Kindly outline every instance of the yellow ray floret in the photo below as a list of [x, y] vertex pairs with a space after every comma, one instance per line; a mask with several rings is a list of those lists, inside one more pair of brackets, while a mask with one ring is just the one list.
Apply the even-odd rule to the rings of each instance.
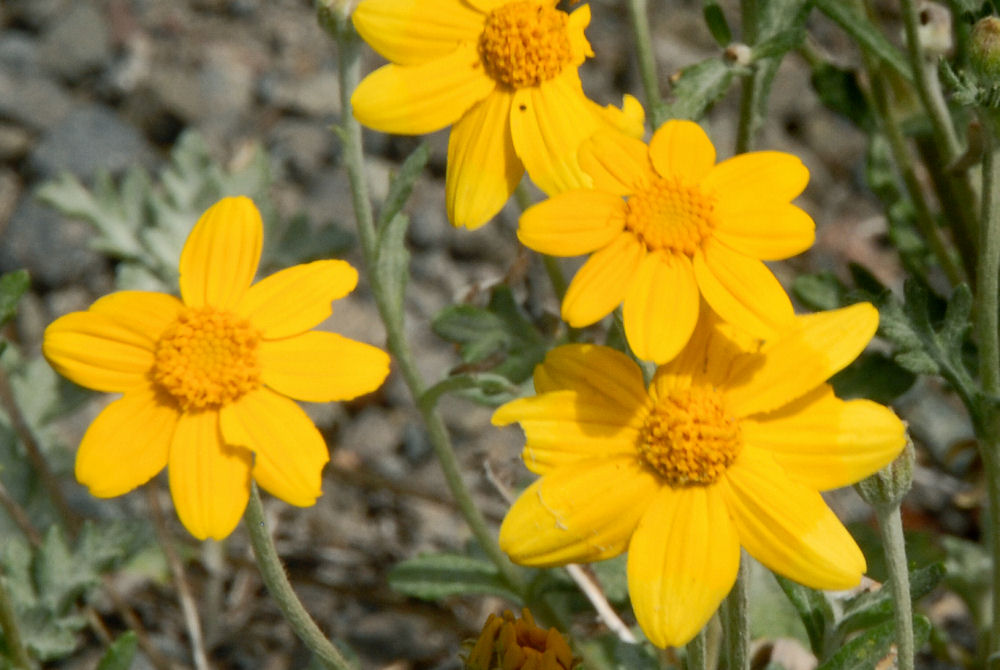
[[494, 413], [494, 424], [520, 423], [526, 435], [524, 462], [542, 477], [526, 489], [508, 512], [500, 531], [500, 546], [518, 563], [537, 567], [600, 560], [628, 551], [628, 583], [634, 611], [649, 640], [660, 646], [684, 645], [704, 626], [735, 582], [741, 547], [770, 569], [816, 589], [846, 589], [858, 584], [866, 567], [863, 554], [820, 496], [820, 491], [854, 483], [892, 462], [905, 445], [904, 424], [887, 408], [865, 400], [844, 401], [835, 397], [825, 380], [855, 359], [874, 334], [879, 316], [869, 303], [838, 310], [797, 318], [763, 344], [704, 310], [689, 342], [674, 360], [659, 367], [648, 387], [633, 360], [606, 347], [578, 344], [555, 348], [535, 372], [536, 396], [508, 402]]
[[258, 210], [247, 197], [225, 198], [205, 212], [189, 236], [179, 262], [181, 299], [157, 292], [123, 291], [100, 298], [87, 311], [68, 313], [46, 328], [42, 351], [53, 367], [74, 382], [93, 389], [124, 394], [97, 417], [83, 437], [76, 459], [76, 477], [98, 497], [115, 497], [136, 488], [167, 467], [171, 493], [180, 519], [195, 537], [222, 539], [233, 530], [247, 505], [251, 480], [293, 505], [311, 506], [321, 493], [321, 470], [329, 458], [324, 439], [294, 400], [323, 401], [348, 399], [377, 389], [388, 374], [389, 357], [376, 347], [312, 329], [331, 314], [330, 302], [347, 294], [356, 285], [357, 272], [344, 261], [328, 260], [287, 268], [251, 286], [261, 254], [262, 224]]

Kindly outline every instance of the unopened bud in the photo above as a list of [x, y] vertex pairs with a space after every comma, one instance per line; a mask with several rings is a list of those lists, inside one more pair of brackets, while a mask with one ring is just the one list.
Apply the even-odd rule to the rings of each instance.
[[980, 19], [973, 28], [970, 43], [969, 62], [975, 72], [981, 79], [984, 85], [994, 86], [1000, 78], [1000, 19], [991, 16]]
[[919, 18], [919, 35], [920, 43], [925, 54], [931, 57], [937, 57], [944, 56], [952, 50], [953, 43], [952, 38], [952, 24], [951, 13], [945, 6], [932, 2], [925, 2], [920, 5]]
[[529, 610], [524, 608], [520, 619], [507, 609], [500, 617], [490, 614], [479, 637], [464, 660], [464, 670], [520, 670], [529, 668], [540, 670], [572, 670], [577, 664], [567, 642], [555, 628], [544, 629], [536, 625]]
[[349, 24], [350, 16], [355, 4], [354, 0], [315, 0], [318, 24], [331, 36], [337, 38], [342, 35]]
[[856, 484], [855, 488], [862, 498], [874, 507], [893, 507], [899, 504], [910, 489], [912, 484], [915, 456], [912, 442], [907, 434], [906, 444], [903, 450], [896, 459], [881, 470]]
[[753, 54], [751, 47], [742, 43], [732, 43], [724, 50], [724, 57], [729, 61], [740, 66], [748, 66], [751, 62]]

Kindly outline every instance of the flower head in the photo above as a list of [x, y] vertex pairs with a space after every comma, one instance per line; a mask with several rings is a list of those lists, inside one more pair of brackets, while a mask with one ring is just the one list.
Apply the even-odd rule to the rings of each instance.
[[142, 485], [167, 466], [171, 493], [181, 521], [196, 538], [224, 538], [235, 528], [247, 504], [251, 478], [271, 493], [296, 506], [310, 506], [321, 493], [321, 470], [330, 457], [323, 438], [302, 409], [289, 398], [318, 402], [349, 399], [376, 389], [388, 374], [388, 356], [378, 348], [331, 333], [311, 330], [331, 314], [330, 303], [353, 290], [358, 273], [344, 261], [325, 260], [287, 268], [251, 285], [259, 262], [263, 230], [260, 215], [248, 197], [225, 198], [206, 211], [188, 237], [179, 261], [181, 299], [162, 293], [123, 290], [101, 298], [86, 311], [66, 314], [46, 328], [42, 353], [59, 373], [86, 388], [124, 394], [102, 411], [85, 433], [76, 458], [76, 477], [97, 497], [115, 497]]
[[565, 639], [556, 628], [543, 629], [537, 625], [528, 609], [524, 608], [520, 619], [507, 609], [500, 617], [490, 614], [479, 636], [464, 662], [465, 670], [571, 670], [578, 665]]
[[903, 423], [887, 408], [866, 400], [840, 401], [825, 380], [856, 357], [876, 331], [878, 314], [869, 303], [847, 308], [803, 317], [762, 346], [711, 315], [702, 318], [689, 344], [674, 361], [660, 367], [647, 388], [639, 368], [628, 356], [607, 347], [571, 344], [553, 349], [535, 372], [536, 396], [508, 402], [495, 412], [493, 424], [521, 423], [527, 437], [523, 457], [528, 468], [542, 476], [515, 501], [500, 529], [500, 546], [519, 564], [542, 566], [602, 560], [628, 551], [627, 578], [634, 611], [649, 640], [660, 646], [685, 644], [703, 627], [734, 584], [741, 548], [772, 570], [816, 589], [846, 589], [857, 585], [867, 565], [861, 551], [818, 493], [856, 482], [891, 462], [904, 446]]
[[593, 188], [566, 191], [528, 209], [521, 217], [518, 236], [527, 247], [559, 257], [593, 253], [573, 279], [563, 300], [562, 317], [574, 328], [594, 323], [623, 303], [624, 327], [629, 344], [638, 357], [660, 363], [670, 360], [685, 345], [697, 322], [701, 296], [721, 318], [764, 338], [791, 320], [793, 311], [785, 291], [762, 261], [786, 258], [807, 249], [814, 240], [814, 223], [808, 215], [789, 201], [803, 191], [809, 172], [795, 156], [778, 152], [758, 152], [740, 155], [716, 164], [714, 146], [697, 123], [670, 120], [654, 134], [649, 145], [605, 130], [581, 145], [579, 161], [593, 179]]
[[525, 171], [544, 192], [553, 193], [590, 184], [590, 179], [580, 168], [576, 156], [580, 143], [602, 126], [616, 126], [637, 136], [642, 134], [643, 113], [636, 99], [626, 96], [625, 111], [599, 107], [585, 97], [576, 68], [593, 52], [583, 33], [590, 20], [589, 7], [583, 6], [568, 14], [555, 8], [556, 0], [363, 0], [351, 16], [358, 32], [374, 49], [392, 62], [365, 78], [352, 95], [354, 114], [361, 123], [384, 132], [419, 135], [453, 125], [448, 148], [446, 195], [448, 216], [455, 226], [479, 227], [497, 213], [511, 194]]

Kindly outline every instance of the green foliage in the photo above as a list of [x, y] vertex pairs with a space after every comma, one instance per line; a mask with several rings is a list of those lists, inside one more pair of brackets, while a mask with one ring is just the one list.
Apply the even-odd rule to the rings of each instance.
[[387, 225], [401, 212], [411, 193], [415, 183], [425, 167], [430, 155], [428, 146], [426, 142], [419, 145], [405, 160], [391, 182], [387, 196], [378, 215], [377, 226], [380, 230]]
[[872, 127], [873, 122], [872, 113], [865, 96], [858, 82], [858, 76], [856, 71], [841, 68], [829, 63], [823, 62], [812, 67], [811, 83], [821, 102], [829, 109], [846, 118], [859, 127], [867, 129]]
[[455, 305], [447, 307], [434, 318], [432, 325], [434, 332], [444, 339], [459, 345], [459, 352], [464, 364], [458, 374], [471, 374], [478, 377], [482, 373], [491, 373], [494, 377], [485, 378], [479, 393], [469, 391], [470, 397], [489, 404], [495, 404], [510, 399], [494, 392], [498, 390], [496, 375], [508, 380], [514, 385], [523, 384], [531, 375], [535, 366], [544, 359], [549, 343], [518, 305], [510, 288], [505, 285], [497, 285], [492, 289], [488, 305], [484, 308], [471, 305]]
[[111, 645], [101, 659], [96, 670], [129, 670], [135, 657], [138, 643], [138, 639], [136, 635], [133, 631], [128, 631], [117, 638]]
[[859, 42], [861, 46], [872, 53], [886, 65], [892, 68], [899, 75], [908, 80], [912, 80], [912, 72], [905, 58], [893, 44], [851, 3], [843, 2], [843, 0], [813, 0], [813, 5], [819, 10], [839, 25], [849, 34]]
[[728, 46], [732, 41], [732, 33], [725, 16], [717, 0], [703, 0], [703, 16], [711, 34], [718, 44], [722, 47]]
[[20, 538], [8, 538], [0, 550], [0, 563], [19, 623], [24, 644], [39, 660], [48, 661], [67, 656], [79, 646], [78, 632], [87, 624], [78, 603], [100, 584], [100, 575], [114, 569], [152, 540], [144, 524], [120, 522], [107, 522], [100, 524], [85, 524], [75, 545], [71, 548], [58, 526], [50, 526], [40, 545], [33, 548]]
[[488, 560], [457, 554], [427, 554], [403, 561], [394, 566], [388, 576], [390, 587], [405, 595], [427, 600], [437, 600], [451, 596], [468, 595], [490, 595], [499, 596], [520, 606], [521, 598], [506, 585], [496, 566]]
[[[891, 647], [895, 640], [895, 629], [894, 622], [890, 620], [868, 630], [844, 644], [830, 659], [820, 665], [816, 670], [871, 670], [890, 654]], [[927, 618], [920, 614], [914, 616], [914, 644], [917, 649], [928, 641], [931, 630], [931, 624]]]
[[797, 612], [805, 628], [811, 647], [815, 653], [822, 654], [828, 633], [828, 628], [832, 623], [834, 617], [832, 608], [825, 595], [821, 592], [811, 589], [779, 575], [775, 575], [777, 582]]
[[726, 94], [736, 73], [734, 66], [720, 58], [711, 58], [685, 68], [671, 78], [673, 101], [666, 106], [666, 117], [671, 118], [697, 120], [705, 114], [711, 106]]
[[177, 284], [177, 264], [183, 244], [195, 223], [204, 211], [223, 196], [246, 195], [252, 198], [263, 216], [266, 229], [277, 243], [265, 245], [264, 265], [294, 257], [294, 263], [310, 257], [328, 256], [346, 246], [348, 238], [330, 225], [321, 233], [313, 234], [303, 216], [295, 217], [285, 225], [278, 221], [268, 193], [271, 176], [270, 162], [266, 153], [257, 146], [244, 164], [234, 169], [226, 169], [212, 157], [207, 146], [197, 133], [190, 131], [183, 134], [171, 152], [169, 165], [160, 173], [157, 183], [141, 167], [128, 170], [118, 184], [106, 173], [98, 175], [92, 188], [87, 187], [71, 174], [65, 174], [42, 185], [37, 192], [38, 198], [66, 215], [84, 220], [93, 226], [98, 234], [91, 243], [95, 249], [119, 261], [117, 282], [120, 288], [173, 291]]
[[888, 356], [880, 352], [865, 351], [852, 364], [832, 377], [830, 381], [838, 397], [846, 399], [855, 398], [866, 398], [884, 404], [890, 403], [910, 389], [917, 379], [916, 375], [903, 367]]

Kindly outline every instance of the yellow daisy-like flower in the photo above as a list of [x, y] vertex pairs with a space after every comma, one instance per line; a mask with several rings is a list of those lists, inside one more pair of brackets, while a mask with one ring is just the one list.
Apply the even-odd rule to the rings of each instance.
[[495, 215], [510, 196], [525, 171], [546, 194], [589, 185], [589, 177], [581, 171], [576, 158], [580, 143], [602, 126], [615, 125], [635, 136], [642, 135], [643, 113], [638, 101], [626, 95], [625, 112], [600, 107], [585, 97], [576, 68], [593, 52], [583, 33], [591, 18], [588, 5], [568, 14], [555, 8], [556, 0], [363, 0], [351, 15], [355, 28], [374, 50], [392, 62], [363, 79], [351, 98], [354, 114], [361, 123], [382, 132], [419, 135], [453, 125], [448, 148], [446, 187], [447, 215], [455, 226], [479, 227]]
[[522, 493], [508, 513], [500, 530], [500, 546], [518, 563], [537, 567], [603, 560], [628, 550], [627, 579], [635, 615], [648, 638], [658, 646], [685, 645], [705, 624], [734, 584], [742, 548], [770, 569], [815, 589], [846, 589], [856, 586], [867, 566], [863, 554], [818, 493], [858, 481], [891, 462], [904, 446], [904, 424], [887, 408], [866, 400], [840, 401], [825, 380], [856, 357], [877, 330], [877, 311], [868, 303], [797, 318], [791, 327], [760, 347], [750, 346], [708, 313], [679, 357], [659, 368], [647, 389], [640, 368], [624, 354], [598, 345], [567, 345], [552, 350], [534, 374], [537, 396], [508, 402], [494, 413], [493, 424], [521, 423], [527, 437], [523, 455], [527, 468], [543, 476]]
[[311, 506], [321, 493], [321, 470], [330, 457], [323, 438], [302, 409], [289, 398], [317, 402], [350, 399], [378, 388], [388, 374], [389, 356], [378, 348], [331, 333], [311, 330], [331, 314], [330, 301], [346, 296], [357, 283], [357, 273], [346, 261], [324, 260], [285, 269], [251, 285], [260, 258], [263, 229], [259, 212], [247, 197], [223, 199], [204, 213], [188, 238], [179, 261], [181, 299], [160, 292], [120, 291], [99, 299], [86, 311], [66, 314], [46, 328], [42, 351], [55, 370], [83, 387], [124, 395], [102, 411], [85, 433], [76, 458], [75, 477], [97, 497], [115, 497], [136, 488], [167, 467], [171, 492], [180, 520], [195, 537], [222, 539], [234, 529], [247, 505], [251, 478], [267, 491], [296, 506]]
[[792, 307], [786, 293], [762, 260], [784, 259], [808, 248], [815, 238], [812, 218], [789, 202], [804, 190], [809, 173], [799, 159], [786, 153], [767, 151], [739, 155], [716, 164], [714, 146], [699, 125], [686, 121], [668, 121], [653, 136], [649, 143], [602, 131], [580, 146], [580, 163], [593, 179], [593, 188], [568, 191], [529, 208], [520, 219], [518, 236], [527, 247], [556, 257], [593, 253], [571, 281], [562, 305], [562, 316], [571, 326], [582, 327], [600, 320], [622, 303], [626, 339], [639, 358], [664, 363], [676, 355], [688, 340], [697, 322], [701, 296], [721, 318], [763, 338], [793, 319]]

